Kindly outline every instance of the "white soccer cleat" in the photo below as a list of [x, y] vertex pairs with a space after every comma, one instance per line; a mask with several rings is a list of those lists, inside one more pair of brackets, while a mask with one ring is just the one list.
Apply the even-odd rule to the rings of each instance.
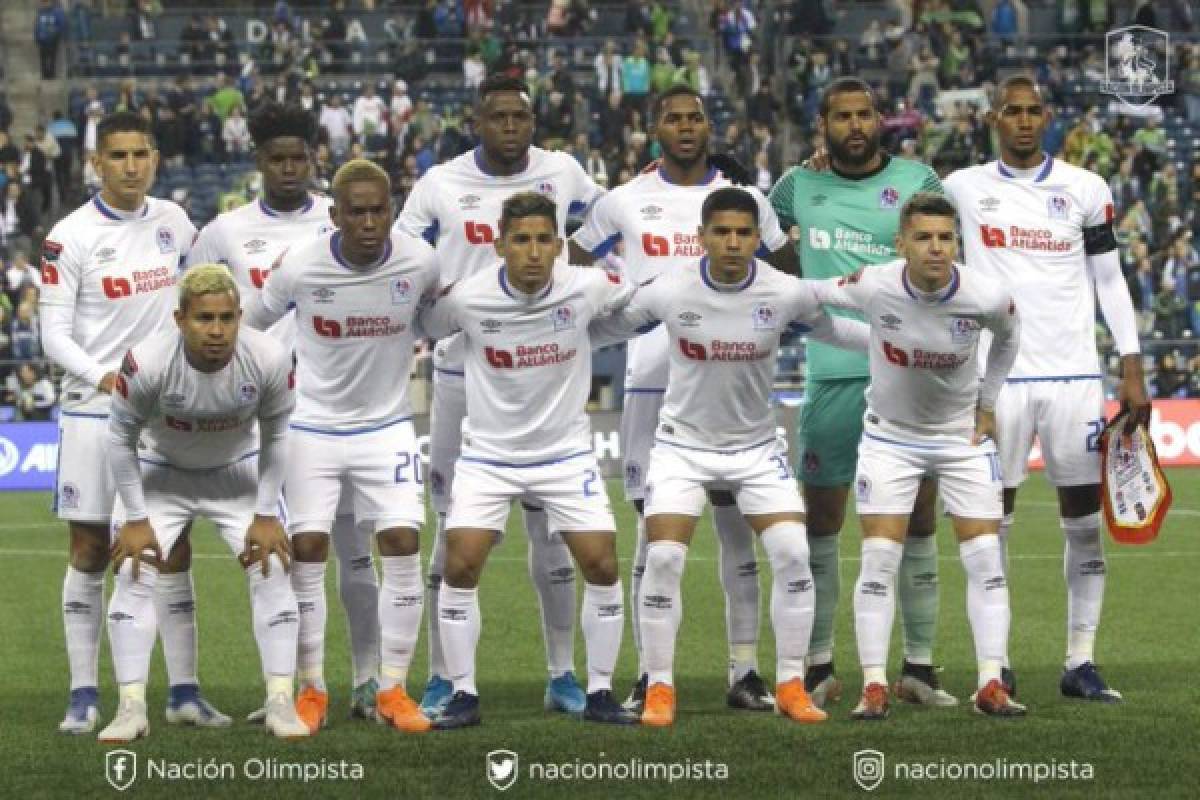
[[120, 744], [129, 743], [148, 734], [149, 727], [146, 706], [145, 702], [131, 697], [121, 699], [116, 715], [111, 723], [97, 735], [98, 741], [105, 743]]
[[936, 668], [930, 665], [913, 664], [905, 660], [900, 678], [893, 687], [894, 694], [903, 701], [919, 705], [939, 707], [950, 707], [958, 705], [958, 699], [944, 690], [940, 685]]
[[228, 716], [220, 712], [201, 696], [175, 705], [168, 705], [165, 714], [166, 720], [169, 724], [188, 725], [207, 728], [222, 728], [231, 726], [233, 720]]
[[296, 712], [294, 700], [281, 691], [267, 699], [265, 706], [262, 710], [264, 712], [263, 723], [267, 731], [279, 738], [286, 739], [306, 738], [311, 735], [311, 731], [304, 721], [300, 719]]

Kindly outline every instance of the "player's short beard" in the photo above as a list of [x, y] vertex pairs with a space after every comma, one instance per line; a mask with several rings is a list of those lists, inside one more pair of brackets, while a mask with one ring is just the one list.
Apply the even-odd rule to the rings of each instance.
[[687, 159], [681, 158], [672, 154], [664, 147], [663, 152], [664, 160], [669, 162], [680, 169], [685, 170], [692, 168], [697, 164], [705, 162], [709, 155], [709, 144], [706, 142], [703, 147], [698, 147], [696, 151], [696, 155]]
[[864, 135], [866, 142], [861, 154], [856, 154], [839, 142], [831, 138], [827, 139], [830, 153], [834, 162], [851, 167], [862, 167], [876, 157], [880, 148], [880, 135], [877, 129], [874, 133]]

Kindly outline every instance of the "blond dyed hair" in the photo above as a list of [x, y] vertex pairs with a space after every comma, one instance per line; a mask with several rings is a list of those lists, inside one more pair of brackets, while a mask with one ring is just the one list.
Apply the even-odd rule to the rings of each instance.
[[213, 294], [232, 293], [236, 301], [240, 302], [240, 294], [235, 280], [227, 266], [219, 263], [202, 263], [189, 268], [179, 283], [179, 308], [183, 311], [187, 310], [190, 300], [194, 296]]
[[351, 183], [358, 182], [373, 181], [380, 182], [390, 194], [390, 180], [386, 172], [379, 166], [368, 159], [358, 158], [347, 162], [336, 171], [331, 184], [331, 192], [335, 198], [340, 197], [344, 189]]

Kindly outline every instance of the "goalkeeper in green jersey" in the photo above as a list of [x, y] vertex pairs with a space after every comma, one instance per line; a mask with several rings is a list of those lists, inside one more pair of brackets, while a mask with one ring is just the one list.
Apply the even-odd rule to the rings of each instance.
[[[794, 166], [773, 187], [769, 197], [784, 229], [798, 228], [799, 237], [795, 242], [804, 278], [820, 279], [841, 276], [897, 259], [894, 247], [902, 205], [917, 192], [943, 192], [934, 171], [920, 162], [891, 157], [880, 149], [881, 120], [870, 85], [856, 77], [842, 77], [830, 84], [821, 99], [819, 124], [828, 150], [828, 170]], [[838, 534], [843, 526], [848, 492], [854, 477], [869, 373], [867, 355], [812, 341], [807, 346], [806, 399], [800, 415], [796, 468], [804, 485], [811, 564], [816, 592], [816, 616], [810, 645], [805, 685], [816, 704], [824, 705], [839, 698], [842, 689], [833, 667], [833, 628], [839, 589]], [[896, 692], [900, 698], [927, 705], [954, 705], [958, 701], [940, 688], [932, 658], [938, 604], [935, 502], [935, 485], [928, 479], [923, 481], [910, 523], [897, 583], [903, 620], [905, 660]], [[848, 315], [852, 312], [827, 308], [828, 314]], [[885, 324], [903, 325], [903, 319], [885, 320]]]

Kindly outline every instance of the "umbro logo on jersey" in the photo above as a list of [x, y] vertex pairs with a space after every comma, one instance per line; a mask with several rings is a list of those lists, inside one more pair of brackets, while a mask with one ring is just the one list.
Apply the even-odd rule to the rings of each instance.
[[169, 407], [180, 408], [184, 406], [186, 402], [186, 398], [185, 395], [177, 393], [167, 393], [162, 398], [162, 402], [164, 406]]
[[826, 203], [828, 196], [824, 194], [815, 194], [810, 197], [810, 205], [813, 207], [817, 207], [822, 206]]
[[267, 246], [267, 242], [261, 239], [255, 239], [243, 244], [244, 248], [248, 254], [257, 254], [263, 252]]
[[902, 322], [902, 319], [890, 313], [881, 316], [880, 320], [884, 329], [894, 331], [898, 330]]
[[661, 207], [652, 204], [642, 207], [638, 212], [642, 214], [645, 221], [655, 221], [660, 219], [663, 212]]
[[336, 292], [325, 287], [312, 290], [313, 299], [315, 303], [326, 304], [333, 302]]
[[480, 322], [481, 331], [485, 334], [494, 334], [498, 333], [502, 330], [503, 324], [501, 321], [493, 319], [485, 319]]
[[981, 211], [986, 213], [996, 211], [1002, 202], [997, 198], [991, 196], [982, 198], [978, 202]]
[[699, 323], [702, 319], [702, 315], [691, 311], [684, 311], [678, 315], [678, 318], [682, 327], [698, 327]]
[[116, 252], [114, 248], [103, 248], [95, 253], [95, 258], [98, 263], [104, 263], [112, 260], [116, 257]]
[[478, 209], [481, 198], [477, 195], [473, 194], [469, 194], [458, 197], [457, 201], [460, 205], [460, 209], [464, 211], [474, 210]]

